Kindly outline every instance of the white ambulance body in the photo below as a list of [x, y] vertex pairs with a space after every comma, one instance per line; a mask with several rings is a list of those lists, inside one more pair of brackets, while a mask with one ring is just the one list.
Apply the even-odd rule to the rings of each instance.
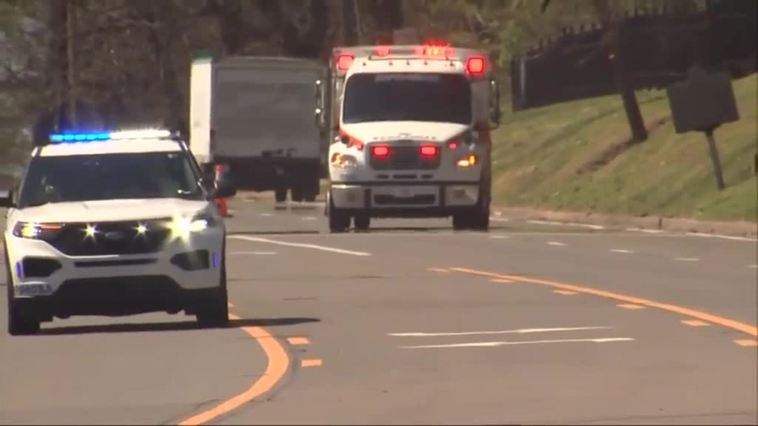
[[331, 232], [343, 232], [349, 228], [351, 220], [357, 230], [369, 229], [371, 217], [453, 217], [454, 229], [488, 230], [491, 192], [491, 146], [490, 131], [498, 126], [500, 116], [498, 88], [488, 56], [481, 51], [444, 46], [373, 46], [335, 48], [330, 66], [331, 80], [329, 85], [318, 82], [317, 122], [330, 129], [329, 167], [330, 185], [327, 196], [327, 211]]

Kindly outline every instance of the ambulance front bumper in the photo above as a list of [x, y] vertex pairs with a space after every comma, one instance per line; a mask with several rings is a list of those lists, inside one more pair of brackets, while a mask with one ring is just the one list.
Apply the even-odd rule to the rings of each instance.
[[479, 200], [480, 186], [479, 182], [446, 182], [430, 184], [335, 184], [331, 186], [330, 197], [334, 206], [341, 209], [380, 212], [384, 211], [421, 210], [436, 210], [442, 214], [477, 205]]

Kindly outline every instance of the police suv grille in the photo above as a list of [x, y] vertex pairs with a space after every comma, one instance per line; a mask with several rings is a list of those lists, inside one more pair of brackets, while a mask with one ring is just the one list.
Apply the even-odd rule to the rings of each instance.
[[436, 158], [430, 159], [421, 158], [419, 151], [419, 145], [405, 145], [391, 144], [390, 154], [388, 158], [383, 159], [379, 159], [372, 157], [369, 149], [370, 163], [371, 167], [376, 170], [417, 170], [421, 169], [425, 170], [438, 168], [440, 163], [439, 154]]
[[[89, 223], [69, 223], [59, 232], [46, 241], [64, 254], [72, 256], [141, 254], [159, 252], [170, 235], [170, 229], [166, 226], [170, 219], [143, 221], [128, 221]], [[95, 231], [94, 236], [88, 236], [87, 231], [88, 226], [94, 227]], [[142, 235], [137, 231], [141, 224], [147, 229]]]

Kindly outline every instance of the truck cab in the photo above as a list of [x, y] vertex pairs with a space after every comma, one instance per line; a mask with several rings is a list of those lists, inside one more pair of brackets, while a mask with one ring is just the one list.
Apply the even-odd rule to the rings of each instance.
[[500, 119], [499, 92], [491, 60], [484, 52], [437, 44], [422, 45], [342, 47], [334, 49], [330, 63], [330, 83], [317, 82], [316, 122], [329, 130], [328, 168], [330, 181], [327, 196], [326, 212], [331, 232], [343, 232], [349, 229], [352, 221], [356, 230], [367, 230], [373, 217], [452, 217], [455, 229], [488, 230], [491, 193], [491, 131], [497, 127]]

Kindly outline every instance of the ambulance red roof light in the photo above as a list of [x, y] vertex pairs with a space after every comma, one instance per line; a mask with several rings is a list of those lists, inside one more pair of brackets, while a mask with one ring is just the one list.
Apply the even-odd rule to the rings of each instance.
[[378, 46], [375, 50], [376, 55], [382, 57], [390, 55], [391, 51], [391, 50], [389, 46]]
[[347, 71], [354, 59], [354, 56], [351, 54], [340, 54], [337, 58], [336, 62], [337, 68], [338, 70], [343, 71]]
[[466, 70], [468, 74], [473, 75], [481, 75], [485, 73], [486, 69], [486, 61], [484, 57], [480, 56], [472, 56], [467, 59], [466, 64]]

